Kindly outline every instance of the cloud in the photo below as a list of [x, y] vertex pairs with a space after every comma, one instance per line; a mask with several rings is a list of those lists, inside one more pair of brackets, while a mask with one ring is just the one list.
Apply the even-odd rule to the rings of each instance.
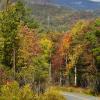
[[80, 5], [82, 5], [83, 2], [81, 1], [74, 1], [76, 2], [71, 2], [71, 4]]
[[79, 2], [75, 2], [75, 4], [80, 5], [82, 4], [82, 1], [77, 1]]
[[100, 2], [100, 0], [91, 0], [89, 1], [96, 2]]

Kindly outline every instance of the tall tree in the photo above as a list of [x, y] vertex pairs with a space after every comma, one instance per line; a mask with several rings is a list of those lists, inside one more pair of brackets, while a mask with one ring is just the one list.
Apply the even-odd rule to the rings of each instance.
[[16, 2], [18, 3], [12, 4], [7, 8], [7, 11], [3, 10], [4, 11], [0, 12], [0, 35], [1, 33], [4, 39], [3, 56], [3, 61], [2, 59], [3, 64], [7, 66], [8, 67], [13, 68], [13, 72], [15, 77], [16, 68], [15, 68], [17, 65], [18, 54], [19, 50], [18, 52], [19, 49], [18, 49], [20, 45], [19, 45], [20, 40], [18, 36], [19, 28], [20, 23], [27, 24], [28, 26], [35, 27], [36, 29], [37, 25], [38, 24], [33, 24], [31, 25], [31, 24], [28, 19], [29, 19], [30, 16], [29, 13], [26, 13], [27, 11], [23, 4], [20, 2]]

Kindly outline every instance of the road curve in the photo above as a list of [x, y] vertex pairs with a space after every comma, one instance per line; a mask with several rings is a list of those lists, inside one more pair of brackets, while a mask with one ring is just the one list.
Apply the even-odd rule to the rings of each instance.
[[93, 96], [89, 96], [76, 93], [74, 93], [66, 92], [62, 94], [65, 96], [66, 100], [100, 100], [100, 98], [95, 97]]

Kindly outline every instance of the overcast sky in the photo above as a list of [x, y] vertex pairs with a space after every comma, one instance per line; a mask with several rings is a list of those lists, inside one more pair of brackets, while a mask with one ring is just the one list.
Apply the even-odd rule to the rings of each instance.
[[100, 0], [89, 0], [95, 2], [100, 2]]

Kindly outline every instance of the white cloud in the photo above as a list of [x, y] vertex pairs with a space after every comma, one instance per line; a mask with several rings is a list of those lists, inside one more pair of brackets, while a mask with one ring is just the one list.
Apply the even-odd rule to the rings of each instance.
[[81, 5], [82, 3], [82, 1], [78, 1], [80, 2], [75, 2], [75, 4]]
[[100, 2], [100, 0], [91, 0], [89, 1], [96, 2]]
[[82, 1], [75, 1], [77, 2], [72, 2], [72, 4], [79, 5], [83, 4], [82, 3]]

